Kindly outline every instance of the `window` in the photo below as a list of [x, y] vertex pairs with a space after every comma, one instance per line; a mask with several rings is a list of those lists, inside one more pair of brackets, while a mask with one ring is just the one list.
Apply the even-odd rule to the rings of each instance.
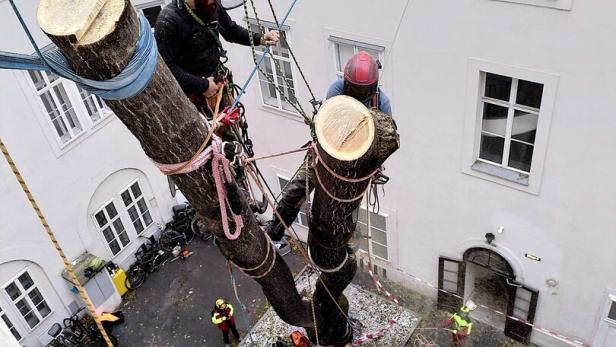
[[110, 113], [110, 110], [100, 97], [89, 93], [81, 88], [79, 88], [79, 92], [83, 103], [86, 109], [88, 115], [94, 124], [98, 123], [101, 120]]
[[96, 212], [94, 216], [99, 229], [102, 233], [113, 255], [115, 255], [122, 249], [129, 244], [130, 240], [118, 213], [113, 201], [112, 201], [97, 212]]
[[362, 238], [360, 240], [360, 248], [368, 253], [369, 247], [372, 254], [385, 260], [389, 259], [387, 236], [387, 216], [375, 213], [371, 211], [370, 214], [371, 234], [370, 232], [371, 239], [366, 238], [368, 237], [366, 214], [366, 209], [360, 207], [357, 225], [357, 231], [361, 233]]
[[613, 321], [616, 322], [616, 297], [612, 299], [611, 304], [607, 317], [608, 319]]
[[1, 307], [0, 308], [0, 319], [1, 317], [4, 323], [15, 338], [17, 341], [21, 340], [21, 336], [12, 323], [8, 317], [3, 311]]
[[51, 313], [51, 310], [46, 302], [44, 298], [27, 271], [25, 271], [14, 280], [4, 287], [4, 289], [17, 310], [31, 329], [35, 328], [41, 321]]
[[121, 197], [129, 215], [131, 221], [138, 235], [153, 222], [142, 192], [138, 182], [134, 182], [131, 186], [121, 193]]
[[540, 192], [549, 141], [549, 136], [560, 76], [550, 73], [488, 61], [470, 58], [468, 64], [466, 88], [467, 92], [464, 132], [462, 169], [463, 173], [508, 187], [536, 195]]
[[484, 93], [482, 97], [482, 114], [481, 143], [478, 159], [501, 167], [525, 173], [530, 173], [540, 108], [542, 100], [543, 88], [542, 84], [489, 73], [485, 73]]
[[[311, 202], [311, 198], [309, 195], [308, 201], [304, 202], [300, 208], [298, 215], [294, 221], [294, 223], [300, 225], [300, 226], [309, 227], [307, 212], [310, 207]], [[281, 192], [284, 191], [284, 190], [286, 186], [289, 182], [290, 181], [281, 177], [278, 177]]]
[[[112, 113], [100, 97], [90, 94], [86, 91], [80, 88], [74, 83], [64, 79], [50, 72], [44, 71], [27, 71], [33, 85], [37, 96], [40, 100], [44, 110], [48, 116], [48, 120], [59, 140], [61, 145], [65, 145], [84, 132], [88, 126], [95, 125]], [[90, 120], [88, 123], [84, 115], [86, 113]]]
[[66, 143], [75, 137], [83, 131], [83, 127], [80, 122], [67, 94], [65, 83], [56, 75], [50, 72], [28, 71], [35, 87], [37, 96], [39, 97], [49, 117], [51, 123], [62, 143]]
[[[292, 105], [297, 103], [295, 86], [288, 43], [285, 30], [280, 30], [280, 40], [278, 44], [270, 47], [270, 53], [265, 58], [261, 68], [264, 73], [259, 70], [259, 78], [263, 104], [279, 109], [292, 112], [297, 112]], [[257, 60], [263, 55], [266, 50], [262, 45], [256, 48]], [[260, 32], [259, 27], [251, 22], [250, 27], [253, 32]], [[278, 89], [282, 90], [282, 96], [280, 91]]]
[[142, 13], [148, 21], [153, 30], [159, 14], [162, 10], [163, 1], [155, 1], [149, 3], [136, 6], [138, 10]]
[[328, 39], [334, 44], [334, 48], [336, 71], [336, 76], [339, 78], [343, 78], [344, 74], [343, 70], [347, 62], [352, 56], [360, 51], [365, 51], [373, 56], [377, 60], [381, 60], [384, 48], [380, 46], [372, 45], [350, 40], [332, 36]]

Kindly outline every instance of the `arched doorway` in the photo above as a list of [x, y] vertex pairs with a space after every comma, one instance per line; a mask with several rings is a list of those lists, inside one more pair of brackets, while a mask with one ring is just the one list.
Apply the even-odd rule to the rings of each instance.
[[465, 300], [471, 300], [480, 305], [484, 305], [493, 309], [491, 310], [480, 309], [473, 312], [472, 317], [478, 320], [491, 325], [502, 331], [505, 327], [505, 316], [497, 313], [494, 311], [506, 312], [509, 304], [509, 297], [511, 293], [510, 286], [515, 280], [515, 274], [512, 267], [506, 259], [497, 253], [491, 250], [483, 248], [471, 248], [465, 252], [463, 258], [466, 264], [465, 271]]
[[502, 255], [488, 248], [478, 247], [465, 250], [462, 260], [446, 257], [439, 257], [437, 309], [454, 312], [462, 305], [465, 300], [474, 300], [477, 304], [486, 305], [488, 309], [480, 306], [471, 317], [502, 329], [506, 335], [518, 341], [529, 344], [538, 300], [539, 291], [516, 281], [516, 275], [510, 263]]

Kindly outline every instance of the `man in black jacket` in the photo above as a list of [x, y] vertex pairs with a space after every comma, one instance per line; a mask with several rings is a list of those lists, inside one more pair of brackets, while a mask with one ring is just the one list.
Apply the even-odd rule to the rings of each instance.
[[[159, 52], [183, 90], [194, 102], [202, 97], [210, 98], [218, 92], [218, 81], [215, 81], [221, 59], [226, 53], [221, 45], [219, 34], [227, 41], [244, 45], [250, 45], [249, 31], [234, 22], [217, 0], [174, 0], [163, 9], [156, 22], [155, 31]], [[276, 45], [280, 39], [277, 31], [270, 31], [265, 34], [253, 33], [253, 41], [255, 45]]]

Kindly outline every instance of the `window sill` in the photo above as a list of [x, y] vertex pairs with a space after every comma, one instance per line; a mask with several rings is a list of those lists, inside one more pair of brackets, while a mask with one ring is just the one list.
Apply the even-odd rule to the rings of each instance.
[[480, 161], [476, 161], [471, 167], [471, 169], [488, 175], [496, 177], [524, 186], [529, 187], [529, 175], [521, 173], [494, 165], [484, 162]]
[[[385, 265], [383, 266], [391, 266], [392, 263], [391, 260], [383, 258], [378, 256], [373, 253], [372, 256], [373, 260], [378, 263], [383, 264]], [[359, 252], [367, 256], [370, 254], [366, 251], [362, 249], [358, 249], [358, 253]]]
[[262, 103], [261, 102], [260, 108], [265, 111], [272, 114], [280, 116], [299, 122], [304, 123], [301, 115], [295, 112], [284, 110]]

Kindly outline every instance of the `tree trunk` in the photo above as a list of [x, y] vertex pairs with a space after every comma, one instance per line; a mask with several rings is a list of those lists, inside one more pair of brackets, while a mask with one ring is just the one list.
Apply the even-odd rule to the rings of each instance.
[[[373, 110], [368, 110], [352, 98], [339, 96], [329, 100], [322, 106], [316, 119], [319, 157], [320, 161], [314, 170], [316, 184], [310, 222], [309, 247], [312, 258], [316, 265], [327, 270], [335, 269], [342, 265], [337, 272], [322, 272], [316, 288], [315, 297], [316, 310], [318, 314], [319, 340], [321, 344], [343, 344], [352, 340], [352, 331], [337, 305], [348, 313], [348, 303], [342, 293], [352, 280], [356, 272], [357, 266], [353, 249], [346, 243], [353, 241], [361, 198], [356, 199], [367, 189], [370, 183], [370, 179], [360, 180], [371, 175], [399, 146], [399, 140], [393, 119], [384, 113]], [[328, 171], [328, 167], [338, 175], [347, 178], [355, 179], [357, 182], [349, 182], [336, 177]], [[345, 110], [359, 109], [350, 115], [340, 110], [343, 105]], [[337, 303], [332, 302], [332, 296], [336, 299]]]
[[[132, 56], [139, 33], [138, 17], [128, 0], [108, 0], [87, 30], [81, 24], [72, 26], [65, 23], [84, 23], [83, 12], [74, 7], [91, 5], [97, 0], [42, 0], [39, 6], [38, 17], [42, 29], [65, 55], [74, 72], [90, 79], [105, 80], [117, 75], [127, 64]], [[138, 140], [147, 156], [160, 163], [180, 163], [190, 159], [206, 137], [207, 129], [200, 115], [184, 94], [162, 59], [158, 57], [156, 72], [143, 92], [129, 99], [106, 102], [116, 115]], [[211, 232], [221, 241], [220, 249], [224, 256], [243, 268], [254, 268], [263, 262], [270, 245], [249, 207], [245, 197], [241, 198], [243, 227], [241, 235], [236, 241], [226, 240], [222, 228], [221, 217], [210, 163], [193, 172], [174, 176], [174, 181], [195, 208]], [[321, 278], [337, 301], [344, 301], [341, 293], [353, 278], [356, 268], [355, 258], [347, 246], [332, 250], [346, 241], [354, 231], [357, 215], [353, 213], [361, 202], [341, 203], [330, 198], [318, 184], [313, 207], [313, 217], [310, 224], [309, 246], [314, 260], [321, 268], [334, 268], [343, 261], [345, 252], [351, 254], [340, 270], [334, 273], [323, 273]], [[278, 254], [270, 251], [264, 266], [248, 273], [257, 276], [266, 272], [274, 255], [275, 262], [269, 274], [256, 280], [261, 286], [266, 297], [280, 318], [289, 324], [304, 327], [310, 334], [314, 326], [310, 306], [301, 299], [288, 266]], [[398, 148], [397, 136], [392, 119], [378, 112], [373, 112], [374, 142], [371, 137], [367, 150], [361, 157], [337, 159], [319, 146], [323, 161], [341, 175], [348, 177], [360, 177], [368, 174], [381, 165], [388, 156]], [[340, 342], [350, 339], [346, 333], [346, 321], [320, 283], [315, 292], [315, 302], [320, 340], [321, 344]], [[336, 196], [347, 198], [363, 192], [368, 182], [352, 183], [338, 180], [321, 168], [319, 172], [324, 185]], [[356, 143], [346, 137], [343, 145], [352, 148]], [[49, 9], [67, 8], [61, 16]], [[330, 245], [325, 248], [318, 246], [315, 239], [322, 245]], [[357, 134], [353, 129], [347, 136]]]
[[[138, 140], [147, 156], [160, 163], [177, 163], [189, 160], [201, 145], [207, 134], [207, 128], [197, 110], [183, 93], [170, 71], [159, 56], [156, 71], [150, 83], [142, 93], [129, 99], [117, 101], [106, 101], [115, 114]], [[54, 24], [78, 19], [71, 18], [72, 13], [67, 11], [63, 16], [48, 17], [45, 8], [70, 8], [70, 3], [81, 3], [68, 0], [43, 0], [38, 8], [39, 23], [45, 23], [42, 29], [63, 52], [75, 73], [91, 79], [106, 80], [118, 74], [127, 64], [132, 56], [139, 33], [139, 22], [135, 11], [128, 0], [109, 0], [85, 35], [75, 43], [71, 42], [71, 33], [59, 33]], [[244, 224], [241, 236], [235, 241], [226, 240], [223, 232], [219, 207], [210, 163], [191, 173], [174, 176], [174, 181], [203, 219], [208, 228], [221, 242], [220, 248], [225, 257], [244, 268], [253, 268], [262, 263], [270, 245], [247, 204], [246, 199], [242, 199], [242, 217]], [[280, 317], [287, 323], [299, 326], [312, 326], [309, 306], [303, 302], [295, 287], [293, 277], [286, 263], [277, 253], [271, 251], [265, 265], [250, 274], [257, 275], [267, 272], [272, 256], [276, 256], [275, 264], [267, 276], [257, 279], [270, 303]]]

